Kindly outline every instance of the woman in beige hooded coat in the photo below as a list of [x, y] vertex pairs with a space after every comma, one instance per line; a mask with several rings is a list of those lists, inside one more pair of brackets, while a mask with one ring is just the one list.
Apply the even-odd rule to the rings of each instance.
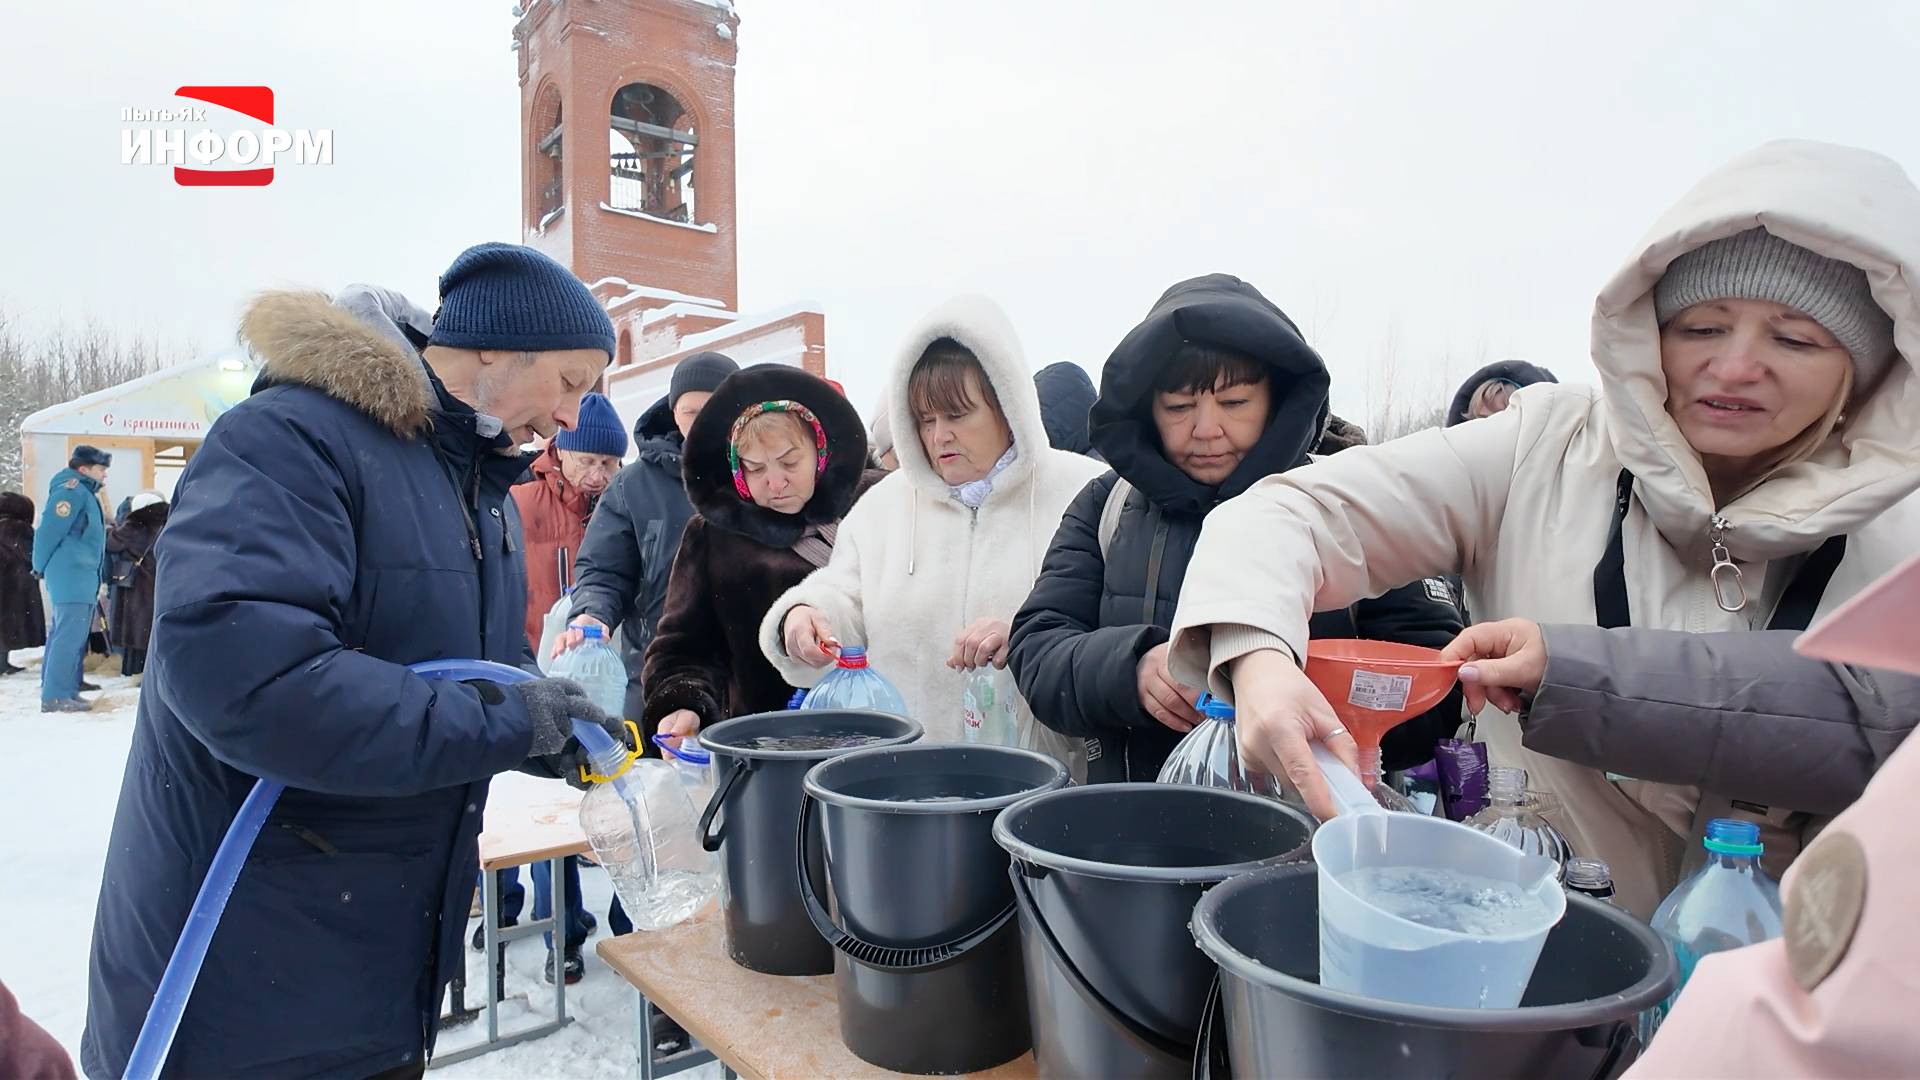
[[[1920, 482], [1920, 295], [1920, 193], [1894, 162], [1864, 151], [1807, 142], [1770, 143], [1708, 176], [1661, 220], [1599, 297], [1591, 334], [1602, 391], [1547, 385], [1523, 388], [1497, 416], [1354, 451], [1267, 480], [1210, 516], [1175, 619], [1174, 675], [1236, 697], [1242, 748], [1254, 761], [1287, 771], [1324, 810], [1331, 804], [1306, 748], [1312, 738], [1349, 757], [1354, 743], [1296, 665], [1305, 652], [1307, 616], [1426, 576], [1460, 572], [1476, 617], [1695, 631], [1755, 630], [1824, 613], [1920, 546], [1920, 533], [1885, 514]], [[1557, 821], [1578, 852], [1608, 860], [1623, 904], [1645, 917], [1672, 886], [1707, 817], [1746, 816], [1760, 821], [1776, 874], [1824, 822], [1798, 809], [1741, 803], [1741, 794], [1635, 780], [1526, 750], [1518, 717], [1489, 710], [1479, 724], [1496, 761], [1526, 767], [1535, 786], [1561, 797]]]
[[[986, 664], [1005, 668], [1011, 620], [1030, 591], [1066, 507], [1104, 465], [1049, 445], [1036, 391], [1017, 337], [1001, 309], [984, 299], [960, 297], [934, 311], [908, 336], [891, 373], [884, 408], [893, 425], [900, 468], [872, 487], [842, 520], [830, 561], [777, 599], [761, 622], [760, 643], [765, 656], [792, 686], [812, 686], [825, 672], [829, 639], [865, 646], [873, 667], [896, 685], [930, 743], [962, 740], [961, 702], [968, 671]], [[1054, 755], [1084, 778], [1082, 743], [1039, 726], [1022, 700], [1016, 716], [1021, 745]], [[930, 371], [947, 370], [950, 394], [915, 392], [915, 386], [938, 385]]]

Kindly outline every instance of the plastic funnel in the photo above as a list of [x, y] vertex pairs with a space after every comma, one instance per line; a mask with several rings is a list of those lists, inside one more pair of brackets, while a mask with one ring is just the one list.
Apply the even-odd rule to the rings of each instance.
[[1415, 645], [1362, 639], [1326, 639], [1309, 641], [1305, 671], [1359, 745], [1365, 783], [1370, 789], [1380, 782], [1380, 742], [1388, 730], [1436, 705], [1453, 687], [1461, 661], [1442, 661], [1438, 650]]
[[[1549, 931], [1564, 916], [1566, 899], [1556, 880], [1556, 865], [1550, 859], [1526, 854], [1485, 833], [1447, 819], [1381, 811], [1350, 771], [1317, 744], [1314, 751], [1343, 811], [1319, 829], [1311, 845], [1318, 870], [1320, 983], [1328, 988], [1384, 1000], [1447, 1008], [1513, 1008], [1519, 1004]], [[1403, 882], [1412, 877], [1439, 890], [1453, 874], [1499, 884], [1481, 891], [1505, 893], [1511, 900], [1496, 906], [1496, 914], [1470, 913], [1473, 930], [1449, 929], [1414, 921], [1379, 906], [1365, 894], [1380, 881], [1357, 882], [1346, 876], [1358, 872], [1385, 872]], [[1467, 906], [1435, 897], [1429, 910]]]

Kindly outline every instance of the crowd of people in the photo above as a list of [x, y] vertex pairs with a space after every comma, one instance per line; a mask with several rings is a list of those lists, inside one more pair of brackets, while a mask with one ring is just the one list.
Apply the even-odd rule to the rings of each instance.
[[111, 519], [106, 516], [102, 495], [112, 455], [89, 444], [76, 444], [67, 466], [52, 478], [38, 525], [33, 498], [20, 492], [0, 492], [0, 677], [27, 670], [11, 663], [11, 651], [44, 647], [41, 674], [41, 712], [87, 712], [93, 705], [80, 694], [102, 689], [85, 678], [89, 655], [118, 656], [121, 675], [142, 676], [151, 631], [157, 566], [153, 553], [171, 507], [158, 491], [145, 490], [123, 499]]
[[[615, 350], [607, 314], [569, 271], [529, 248], [484, 243], [453, 261], [433, 315], [382, 288], [262, 295], [247, 309], [241, 335], [262, 367], [253, 395], [220, 418], [168, 505], [139, 503], [110, 531], [95, 494], [108, 461], [76, 451], [29, 546], [54, 612], [43, 677], [49, 709], [66, 709], [110, 550], [131, 668], [148, 668], [96, 918], [84, 1063], [90, 1075], [119, 1075], [212, 851], [255, 776], [288, 785], [230, 901], [172, 1053], [184, 1073], [418, 1076], [433, 1043], [442, 991], [462, 964], [487, 778], [508, 768], [573, 780], [584, 757], [567, 717], [682, 738], [726, 717], [778, 709], [854, 644], [895, 684], [930, 741], [959, 741], [966, 673], [1007, 667], [1019, 689], [1016, 736], [1090, 783], [1154, 779], [1209, 692], [1235, 705], [1241, 751], [1324, 817], [1334, 811], [1312, 742], [1358, 766], [1355, 743], [1299, 666], [1311, 637], [1362, 637], [1432, 646], [1465, 663], [1455, 695], [1388, 734], [1386, 768], [1418, 766], [1464, 727], [1562, 804], [1552, 819], [1574, 849], [1611, 865], [1621, 906], [1646, 917], [1692, 859], [1708, 818], [1742, 817], [1763, 827], [1770, 870], [1855, 831], [1870, 860], [1899, 860], [1897, 830], [1848, 831], [1848, 815], [1914, 725], [1920, 680], [1801, 659], [1789, 648], [1796, 632], [1920, 548], [1901, 505], [1920, 483], [1920, 194], [1895, 163], [1861, 150], [1798, 142], [1769, 144], [1707, 176], [1655, 225], [1600, 294], [1592, 326], [1598, 388], [1560, 384], [1545, 367], [1505, 362], [1474, 373], [1453, 397], [1443, 426], [1375, 446], [1328, 410], [1333, 372], [1279, 303], [1225, 273], [1176, 282], [1116, 342], [1095, 384], [1073, 364], [1031, 372], [1011, 321], [989, 301], [960, 298], [930, 313], [901, 342], [870, 425], [835, 384], [793, 368], [693, 355], [628, 433], [597, 385]], [[556, 653], [594, 627], [619, 636], [630, 679], [622, 716], [601, 713], [572, 682], [542, 677], [509, 687], [426, 682], [403, 665], [448, 656], [534, 666], [545, 614], [568, 614]], [[1698, 1008], [1676, 1012], [1654, 1049], [1711, 1043], [1729, 1053], [1873, 1055], [1860, 1026], [1803, 1022], [1832, 1008], [1816, 981], [1716, 984], [1715, 994], [1802, 995], [1776, 1009], [1723, 1007], [1769, 1029], [1743, 1048]], [[13, 573], [22, 498], [0, 496], [0, 633], [23, 648], [37, 621], [14, 616], [39, 585]], [[577, 978], [595, 919], [569, 881], [565, 940], [549, 944], [548, 978]], [[1891, 983], [1837, 976], [1850, 998]]]

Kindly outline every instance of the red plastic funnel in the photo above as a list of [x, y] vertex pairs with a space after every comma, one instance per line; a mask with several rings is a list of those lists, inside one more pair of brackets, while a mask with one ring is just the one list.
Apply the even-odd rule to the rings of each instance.
[[1385, 733], [1398, 724], [1433, 707], [1454, 687], [1461, 661], [1441, 661], [1439, 650], [1416, 645], [1361, 639], [1328, 639], [1309, 641], [1305, 673], [1326, 698], [1345, 727], [1360, 746], [1364, 779], [1370, 787], [1379, 782], [1379, 746]]

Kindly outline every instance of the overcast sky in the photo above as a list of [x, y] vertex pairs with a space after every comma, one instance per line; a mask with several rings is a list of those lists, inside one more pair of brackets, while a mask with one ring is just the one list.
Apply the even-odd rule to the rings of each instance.
[[[1441, 396], [1483, 359], [1524, 358], [1587, 382], [1591, 299], [1658, 213], [1710, 167], [1770, 137], [1810, 137], [1867, 146], [1920, 169], [1920, 95], [1911, 78], [1920, 49], [1920, 3], [1339, 3], [979, 0], [742, 0], [737, 115], [742, 309], [814, 299], [826, 311], [831, 370], [866, 408], [907, 325], [949, 293], [985, 292], [1009, 309], [1034, 366], [1069, 358], [1094, 370], [1163, 288], [1183, 276], [1222, 270], [1250, 280], [1295, 317], [1334, 369], [1335, 407], [1363, 419], [1370, 375], [1392, 352], [1410, 392]], [[518, 239], [518, 97], [508, 0], [202, 1], [173, 9], [79, 1], [14, 5], [0, 50], [1, 201], [9, 215], [0, 304], [32, 323], [89, 316], [210, 351], [229, 347], [240, 300], [261, 287], [383, 281], [431, 308], [437, 272], [468, 243]], [[188, 82], [273, 86], [282, 127], [332, 127], [336, 165], [280, 170], [272, 187], [250, 190], [177, 188], [163, 170], [119, 164], [120, 109], [171, 103], [170, 90]]]

